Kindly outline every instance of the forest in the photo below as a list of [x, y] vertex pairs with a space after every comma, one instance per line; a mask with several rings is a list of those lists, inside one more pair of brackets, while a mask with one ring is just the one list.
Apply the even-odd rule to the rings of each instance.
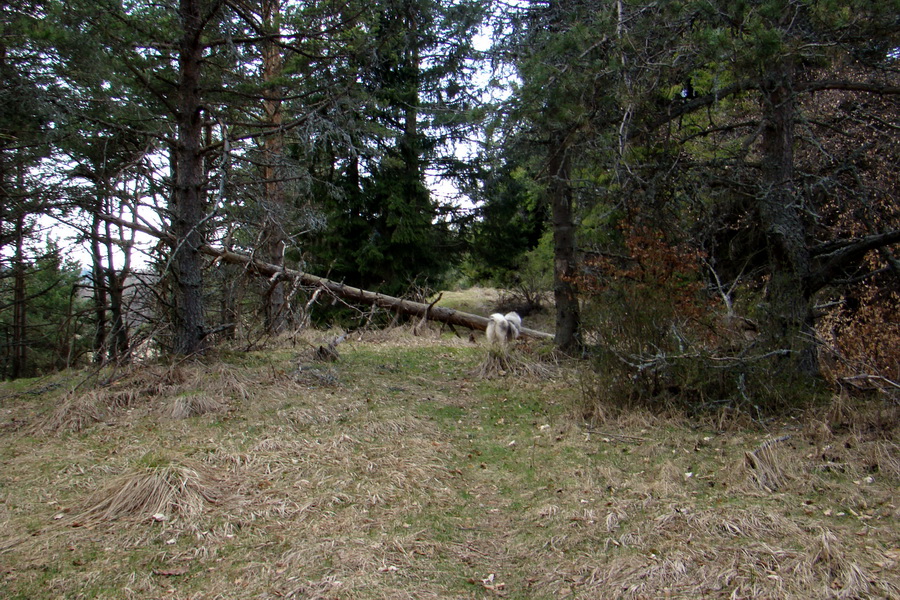
[[[825, 388], [896, 392], [900, 378], [900, 203], [900, 135], [900, 1], [820, 0], [610, 2], [465, 0], [303, 1], [284, 0], [46, 1], [12, 0], [4, 9], [0, 47], [0, 370], [4, 379], [31, 377], [70, 367], [127, 363], [149, 357], [198, 355], [235, 340], [248, 349], [309, 324], [353, 328], [391, 321], [338, 298], [341, 285], [428, 304], [439, 290], [482, 284], [509, 290], [504, 303], [524, 314], [550, 310], [556, 352], [588, 361], [606, 380], [608, 394], [641, 403], [676, 402], [695, 409], [727, 403], [780, 408]], [[289, 273], [310, 274], [339, 284], [331, 290]]]
[[[749, 598], [900, 599], [900, 0], [8, 0], [0, 21], [0, 598], [19, 599], [552, 599]], [[498, 336], [498, 319], [515, 310], [520, 336]]]

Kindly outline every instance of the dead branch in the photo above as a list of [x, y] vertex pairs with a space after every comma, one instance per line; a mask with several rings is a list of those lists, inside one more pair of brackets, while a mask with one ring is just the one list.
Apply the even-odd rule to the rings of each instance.
[[434, 306], [442, 299], [443, 293], [439, 293], [437, 297], [429, 304], [424, 315], [418, 324], [415, 326], [413, 331], [414, 335], [419, 335], [422, 326], [429, 318], [430, 313]]

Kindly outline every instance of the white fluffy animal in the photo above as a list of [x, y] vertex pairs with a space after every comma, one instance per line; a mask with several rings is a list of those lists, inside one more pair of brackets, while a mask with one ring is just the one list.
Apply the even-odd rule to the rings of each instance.
[[487, 327], [486, 334], [489, 343], [504, 346], [508, 344], [509, 342], [518, 338], [522, 324], [522, 318], [515, 312], [510, 312], [505, 315], [499, 313], [495, 313], [490, 316], [490, 321]]

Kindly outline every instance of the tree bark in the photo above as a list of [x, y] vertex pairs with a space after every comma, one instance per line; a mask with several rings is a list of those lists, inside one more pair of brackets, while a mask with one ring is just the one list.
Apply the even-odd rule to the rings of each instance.
[[[280, 0], [263, 0], [262, 5], [261, 20], [265, 36], [262, 45], [263, 78], [264, 82], [263, 103], [266, 124], [271, 130], [264, 140], [263, 174], [264, 184], [264, 223], [262, 233], [262, 248], [264, 259], [274, 265], [284, 266], [286, 201], [283, 181], [284, 143], [282, 103], [282, 95], [279, 82], [283, 69], [283, 61], [281, 51], [276, 41], [280, 25]], [[286, 330], [288, 313], [284, 286], [281, 281], [274, 281], [266, 290], [263, 296], [266, 332], [275, 335]]]
[[25, 376], [27, 363], [27, 347], [26, 343], [27, 329], [26, 290], [24, 246], [25, 230], [25, 218], [23, 213], [16, 214], [15, 229], [15, 253], [13, 257], [14, 285], [12, 334], [12, 351], [10, 377], [14, 379]]
[[562, 351], [571, 351], [580, 346], [580, 309], [574, 280], [577, 273], [576, 249], [572, 191], [570, 185], [570, 164], [564, 135], [555, 135], [551, 147], [551, 154], [549, 160], [549, 176], [548, 195], [551, 206], [554, 248], [554, 293], [556, 309], [556, 344]]
[[811, 260], [807, 238], [807, 228], [801, 213], [802, 200], [796, 190], [794, 178], [794, 122], [796, 107], [793, 65], [787, 62], [774, 66], [761, 87], [763, 122], [761, 142], [762, 162], [761, 168], [762, 186], [759, 195], [759, 214], [766, 240], [771, 274], [767, 292], [769, 296], [767, 322], [764, 332], [772, 346], [796, 351], [797, 366], [802, 373], [813, 375], [818, 374], [811, 295], [806, 285], [811, 271]]
[[[96, 320], [93, 345], [94, 357], [94, 362], [98, 364], [104, 364], [108, 356], [107, 349], [108, 322], [107, 317], [108, 299], [106, 291], [107, 283], [103, 265], [103, 257], [100, 246], [101, 230], [101, 224], [105, 222], [99, 217], [100, 209], [92, 216], [91, 237], [92, 273], [94, 312]], [[96, 205], [98, 209], [103, 205], [98, 201]]]
[[848, 268], [857, 266], [870, 251], [882, 249], [892, 244], [900, 243], [900, 230], [891, 230], [852, 240], [845, 240], [821, 245], [810, 249], [810, 254], [816, 261], [816, 266], [811, 272], [805, 285], [810, 293], [814, 293], [839, 279]]
[[128, 328], [125, 318], [124, 293], [125, 283], [130, 272], [130, 257], [131, 247], [130, 243], [123, 244], [122, 251], [124, 255], [122, 268], [118, 271], [115, 267], [112, 237], [111, 224], [107, 222], [106, 227], [107, 261], [108, 268], [106, 272], [107, 289], [109, 296], [109, 305], [111, 320], [109, 349], [110, 347], [110, 358], [115, 361], [127, 361], [130, 355]]
[[172, 199], [172, 230], [177, 242], [173, 249], [172, 274], [174, 281], [174, 331], [173, 350], [176, 354], [185, 355], [201, 352], [204, 348], [205, 322], [203, 295], [202, 262], [198, 249], [203, 243], [201, 228], [204, 212], [201, 100], [200, 92], [203, 46], [201, 38], [204, 24], [200, 0], [180, 0], [179, 15], [182, 28], [179, 50], [179, 70], [177, 111], [175, 116], [176, 138], [173, 156], [175, 184]]

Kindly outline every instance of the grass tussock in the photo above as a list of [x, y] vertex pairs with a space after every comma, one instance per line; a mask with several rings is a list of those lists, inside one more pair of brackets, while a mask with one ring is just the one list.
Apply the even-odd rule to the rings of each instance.
[[102, 393], [92, 392], [86, 394], [74, 395], [69, 395], [42, 421], [35, 427], [38, 432], [44, 431], [57, 433], [62, 432], [79, 432], [96, 423], [103, 421], [107, 413], [107, 406]]
[[537, 355], [531, 346], [526, 345], [521, 348], [517, 347], [487, 347], [484, 356], [475, 373], [476, 377], [483, 379], [509, 375], [527, 379], [539, 379], [551, 377], [558, 369], [559, 363], [554, 356], [549, 354], [545, 356]]
[[227, 404], [212, 395], [204, 393], [179, 396], [171, 399], [167, 402], [164, 414], [170, 418], [177, 419], [185, 419], [211, 413], [217, 413], [221, 412], [227, 408]]
[[786, 481], [781, 459], [775, 450], [777, 445], [790, 439], [790, 435], [767, 440], [754, 450], [745, 453], [745, 465], [752, 480], [760, 489], [772, 493], [781, 488]]
[[164, 463], [137, 467], [132, 471], [118, 477], [88, 498], [81, 509], [75, 512], [72, 521], [84, 525], [128, 519], [162, 521], [177, 516], [189, 519], [196, 519], [207, 505], [216, 503], [218, 496], [213, 483], [200, 467], [171, 463]]

